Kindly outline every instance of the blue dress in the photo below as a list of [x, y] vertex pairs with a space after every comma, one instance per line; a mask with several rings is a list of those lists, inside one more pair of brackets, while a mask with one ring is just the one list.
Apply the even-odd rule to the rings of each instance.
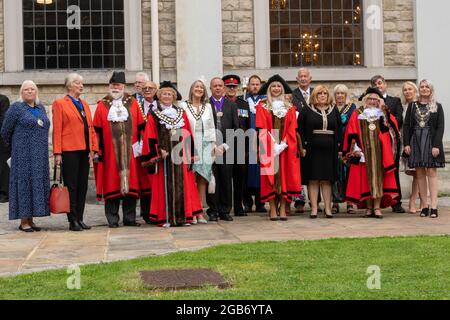
[[16, 102], [7, 111], [1, 131], [1, 135], [4, 141], [11, 146], [11, 166], [9, 186], [10, 187], [9, 202], [9, 219], [12, 220], [49, 216], [49, 190], [50, 192], [48, 133], [49, 133], [50, 122], [46, 114], [45, 108], [41, 105], [32, 108], [23, 102]]

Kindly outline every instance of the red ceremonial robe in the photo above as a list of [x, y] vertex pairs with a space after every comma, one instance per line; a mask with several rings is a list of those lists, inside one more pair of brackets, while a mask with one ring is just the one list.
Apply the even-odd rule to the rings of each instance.
[[[123, 139], [113, 130], [114, 123], [108, 121], [108, 114], [112, 101], [112, 97], [108, 96], [98, 102], [93, 123], [98, 137], [99, 153], [99, 161], [94, 166], [94, 171], [96, 182], [97, 201], [126, 196], [132, 196], [138, 198], [140, 195], [140, 189], [138, 176], [139, 168], [138, 160], [133, 156], [132, 145], [138, 141], [142, 135], [145, 128], [145, 123], [136, 100], [131, 95], [125, 94], [123, 98], [123, 103], [129, 114], [129, 117], [124, 126]], [[125, 194], [121, 191], [123, 187], [124, 179], [129, 193]], [[126, 159], [127, 163], [121, 163], [122, 159]], [[123, 171], [118, 169], [123, 167]], [[119, 148], [123, 150], [116, 150]]]
[[[367, 163], [363, 163], [359, 162], [360, 158], [353, 158], [350, 162], [349, 174], [346, 191], [346, 201], [352, 203], [357, 204], [360, 209], [366, 208], [367, 204], [365, 200], [374, 198], [371, 191], [371, 185], [377, 185], [377, 179], [383, 179], [378, 181], [382, 193], [381, 208], [385, 208], [393, 205], [397, 202], [393, 200], [399, 193], [394, 173], [395, 169], [392, 140], [388, 127], [381, 120], [377, 122], [378, 137], [380, 144], [380, 150], [375, 150], [381, 154], [382, 163], [381, 165], [382, 175], [378, 176], [374, 174], [374, 170], [368, 170]], [[362, 149], [361, 153], [365, 154], [363, 138], [364, 130], [361, 130], [361, 121], [367, 120], [359, 120], [358, 117], [364, 109], [360, 108], [355, 111], [350, 119], [345, 133], [343, 151], [344, 155], [351, 153], [352, 146], [355, 142], [359, 148]], [[390, 126], [398, 130], [397, 120], [388, 112]]]
[[[278, 196], [285, 198], [288, 202], [292, 202], [292, 197], [301, 195], [300, 155], [298, 150], [297, 131], [296, 108], [291, 106], [283, 120], [277, 120], [273, 113], [265, 108], [265, 102], [260, 102], [256, 108], [256, 127], [259, 132], [259, 160], [261, 169], [260, 172], [260, 186], [261, 202], [265, 202]], [[279, 156], [279, 165], [277, 169], [276, 159], [274, 156], [274, 143], [273, 138], [277, 139], [274, 130], [276, 129], [280, 130], [281, 137], [279, 141], [284, 140], [288, 146]], [[281, 126], [273, 127], [276, 121], [281, 122]]]
[[[150, 214], [150, 219], [159, 225], [163, 225], [166, 221], [166, 202], [165, 191], [164, 160], [161, 160], [161, 148], [170, 153], [167, 159], [167, 170], [168, 180], [167, 184], [168, 195], [169, 222], [173, 225], [179, 226], [193, 221], [193, 217], [203, 214], [203, 209], [197, 189], [194, 174], [191, 168], [192, 158], [194, 154], [193, 134], [189, 124], [188, 118], [182, 109], [175, 108], [183, 112], [182, 119], [184, 119], [184, 127], [176, 130], [177, 141], [171, 141], [171, 133], [160, 120], [154, 112], [149, 113], [148, 119], [144, 136], [143, 157], [143, 161], [151, 163], [149, 170], [153, 173], [151, 183], [152, 192]], [[171, 158], [172, 150], [177, 147], [182, 150], [183, 163], [179, 164], [173, 163]]]

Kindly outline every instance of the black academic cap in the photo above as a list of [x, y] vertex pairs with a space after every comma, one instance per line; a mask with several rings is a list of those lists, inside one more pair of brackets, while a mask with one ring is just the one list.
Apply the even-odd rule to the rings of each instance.
[[383, 95], [378, 88], [369, 86], [364, 93], [359, 97], [359, 101], [362, 101], [365, 96], [369, 94], [377, 94], [380, 98], [381, 99], [385, 100], [383, 96]]
[[286, 81], [278, 74], [275, 75], [268, 79], [268, 81], [263, 85], [258, 93], [258, 95], [266, 95], [269, 87], [271, 83], [275, 82], [279, 82], [283, 85], [285, 93], [286, 94], [292, 94], [292, 90]]
[[126, 84], [126, 82], [125, 73], [123, 72], [114, 71], [112, 76], [109, 82], [110, 84], [115, 83], [119, 83]]
[[170, 81], [163, 81], [160, 85], [159, 89], [170, 88], [174, 90], [176, 92], [177, 98], [178, 101], [182, 100], [182, 96], [179, 92], [174, 84]]

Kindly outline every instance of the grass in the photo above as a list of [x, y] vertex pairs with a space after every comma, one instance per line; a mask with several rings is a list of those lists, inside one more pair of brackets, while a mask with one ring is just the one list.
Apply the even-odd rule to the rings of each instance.
[[[68, 276], [66, 270], [48, 271], [0, 279], [0, 299], [116, 299], [120, 300], [135, 299], [180, 299], [184, 300], [199, 299], [209, 300], [220, 299], [377, 299], [450, 299], [450, 236], [439, 237], [417, 237], [350, 239], [335, 239], [314, 241], [262, 242], [214, 247], [194, 252], [182, 252], [160, 257], [149, 257], [106, 264], [92, 265], [81, 267], [81, 290], [68, 290], [66, 284]], [[197, 268], [212, 268], [220, 272], [232, 284], [231, 288], [222, 290], [215, 287], [207, 287], [196, 290], [174, 291], [169, 292], [150, 290], [143, 287], [139, 277], [139, 271], [170, 268]], [[372, 265], [380, 266], [381, 272], [381, 290], [371, 290], [367, 289], [367, 268]]]

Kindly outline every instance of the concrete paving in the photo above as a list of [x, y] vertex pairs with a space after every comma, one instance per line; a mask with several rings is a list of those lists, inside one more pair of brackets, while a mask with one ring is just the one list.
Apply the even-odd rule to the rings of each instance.
[[140, 228], [122, 227], [118, 229], [108, 229], [103, 206], [87, 204], [85, 222], [93, 227], [91, 231], [73, 232], [68, 231], [67, 217], [63, 215], [54, 215], [50, 217], [35, 219], [36, 224], [44, 229], [40, 232], [25, 233], [18, 230], [18, 221], [8, 221], [8, 204], [0, 204], [0, 276], [4, 276], [65, 267], [76, 264], [80, 265], [130, 259], [143, 256], [163, 255], [179, 251], [195, 250], [216, 245], [260, 241], [310, 240], [316, 239], [393, 236], [434, 235], [450, 235], [450, 198], [440, 199], [440, 215], [438, 219], [422, 218], [418, 215], [390, 213], [390, 209], [384, 211], [384, 220], [362, 218], [363, 212], [352, 214], [337, 214], [334, 219], [326, 219], [321, 215], [315, 220], [309, 219], [309, 212], [299, 215], [290, 216], [287, 222], [270, 222], [266, 214], [251, 214], [247, 217], [236, 217], [235, 221], [166, 229], [143, 224]]

